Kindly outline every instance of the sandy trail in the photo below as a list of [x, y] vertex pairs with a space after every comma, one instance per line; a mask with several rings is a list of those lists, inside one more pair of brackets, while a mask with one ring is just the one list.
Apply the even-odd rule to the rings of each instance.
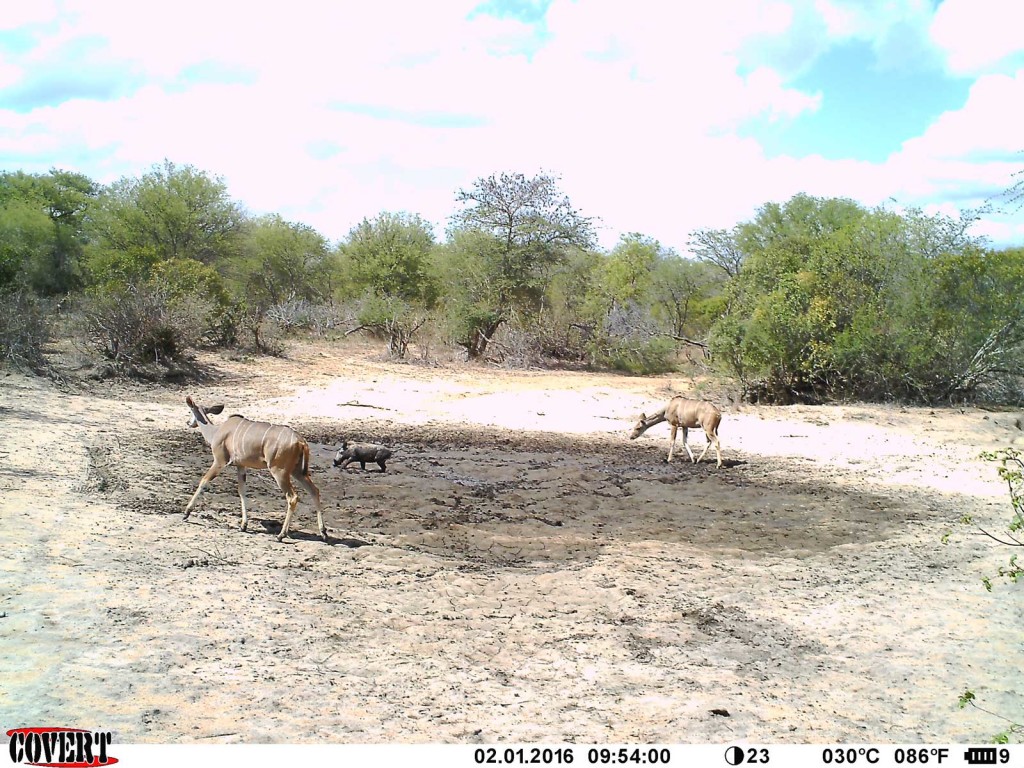
[[[965, 510], [995, 528], [1009, 518], [1005, 491], [979, 451], [1024, 442], [1013, 413], [871, 406], [759, 408], [726, 404], [721, 434], [726, 465], [666, 463], [668, 426], [629, 442], [631, 419], [690, 387], [686, 379], [391, 364], [359, 346], [302, 345], [280, 360], [241, 361], [207, 356], [210, 380], [186, 390], [202, 402], [227, 402], [227, 411], [294, 425], [309, 438], [334, 547], [318, 541], [312, 509], [300, 503], [290, 543], [275, 542], [285, 506], [267, 473], [249, 473], [250, 533], [241, 534], [233, 472], [218, 478], [187, 525], [180, 512], [210, 460], [207, 447], [185, 425], [184, 389], [115, 385], [69, 394], [37, 379], [0, 373], [0, 665], [0, 724], [11, 727], [47, 724], [113, 729], [115, 742], [266, 741], [391, 742], [960, 742], [984, 740], [1003, 726], [988, 715], [955, 707], [958, 694], [970, 686], [991, 710], [1024, 713], [1023, 590], [1002, 584], [990, 595], [980, 585], [1009, 555], [954, 524]], [[387, 474], [329, 467], [340, 437], [384, 441], [396, 449]]]

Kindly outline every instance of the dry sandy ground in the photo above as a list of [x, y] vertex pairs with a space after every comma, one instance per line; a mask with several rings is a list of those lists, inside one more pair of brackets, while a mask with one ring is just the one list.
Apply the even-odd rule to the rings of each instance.
[[[956, 708], [957, 695], [970, 686], [988, 708], [1020, 717], [1024, 710], [1023, 589], [1001, 584], [989, 595], [979, 581], [1006, 561], [1009, 553], [955, 522], [967, 510], [992, 529], [1006, 524], [1010, 508], [993, 466], [979, 460], [979, 451], [1024, 442], [1015, 414], [870, 406], [764, 408], [724, 404], [724, 467], [665, 461], [668, 427], [661, 424], [633, 443], [626, 436], [635, 414], [691, 387], [687, 377], [641, 378], [566, 372], [510, 372], [459, 366], [440, 368], [383, 362], [377, 352], [347, 344], [295, 347], [286, 359], [245, 361], [206, 356], [210, 379], [186, 389], [102, 384], [62, 391], [42, 380], [0, 371], [0, 727], [56, 725], [113, 730], [115, 743], [150, 742], [735, 742], [962, 742], [986, 740], [1004, 724], [980, 712]], [[303, 499], [288, 542], [275, 541], [285, 505], [266, 473], [249, 473], [250, 531], [242, 534], [233, 471], [218, 477], [188, 524], [180, 513], [211, 458], [198, 433], [186, 429], [185, 393], [251, 417], [290, 423], [309, 438], [333, 547], [315, 537], [315, 517]], [[342, 437], [385, 441], [396, 451], [387, 473], [332, 468], [333, 445]]]

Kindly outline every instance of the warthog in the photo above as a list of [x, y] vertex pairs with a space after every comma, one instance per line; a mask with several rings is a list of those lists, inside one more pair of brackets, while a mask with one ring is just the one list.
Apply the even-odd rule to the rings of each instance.
[[392, 450], [379, 444], [367, 443], [348, 443], [343, 440], [333, 462], [335, 467], [339, 467], [343, 470], [354, 460], [360, 464], [361, 469], [366, 470], [366, 462], [375, 462], [380, 468], [381, 472], [386, 472], [386, 462], [392, 455]]

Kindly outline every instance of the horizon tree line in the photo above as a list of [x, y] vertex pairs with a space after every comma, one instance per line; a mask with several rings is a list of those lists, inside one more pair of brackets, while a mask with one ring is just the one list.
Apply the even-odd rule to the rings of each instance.
[[1024, 248], [993, 249], [966, 232], [973, 219], [869, 208], [848, 199], [797, 195], [784, 203], [770, 202], [731, 229], [700, 229], [691, 234], [689, 259], [641, 233], [626, 233], [608, 252], [597, 247], [593, 220], [576, 209], [551, 174], [496, 173], [454, 192], [456, 206], [443, 239], [416, 213], [384, 211], [363, 219], [334, 245], [313, 228], [272, 214], [251, 216], [230, 196], [222, 178], [165, 160], [144, 174], [101, 186], [82, 174], [54, 169], [44, 174], [0, 172], [0, 357], [37, 367], [43, 364], [42, 346], [54, 332], [54, 306], [59, 304], [70, 329], [122, 373], [146, 364], [169, 365], [201, 345], [245, 345], [264, 352], [277, 350], [282, 329], [373, 333], [398, 358], [429, 342], [459, 349], [470, 359], [498, 359], [511, 363], [603, 366], [640, 373], [672, 370], [689, 350], [739, 382], [750, 401], [786, 402], [852, 398], [935, 402], [979, 395], [1019, 402], [1024, 371]]

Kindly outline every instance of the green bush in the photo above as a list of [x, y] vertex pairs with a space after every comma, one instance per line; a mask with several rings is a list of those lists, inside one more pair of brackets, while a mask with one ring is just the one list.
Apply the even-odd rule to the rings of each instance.
[[712, 326], [712, 353], [726, 371], [739, 377], [749, 397], [771, 402], [816, 401], [830, 398], [891, 399], [942, 402], [1007, 389], [991, 385], [1024, 373], [1024, 260], [1020, 251], [988, 252], [966, 238], [948, 220], [912, 213], [901, 216], [882, 210], [868, 211], [849, 201], [831, 201], [798, 196], [784, 206], [766, 206], [755, 221], [738, 229], [746, 250], [741, 271], [729, 287], [726, 313]]

